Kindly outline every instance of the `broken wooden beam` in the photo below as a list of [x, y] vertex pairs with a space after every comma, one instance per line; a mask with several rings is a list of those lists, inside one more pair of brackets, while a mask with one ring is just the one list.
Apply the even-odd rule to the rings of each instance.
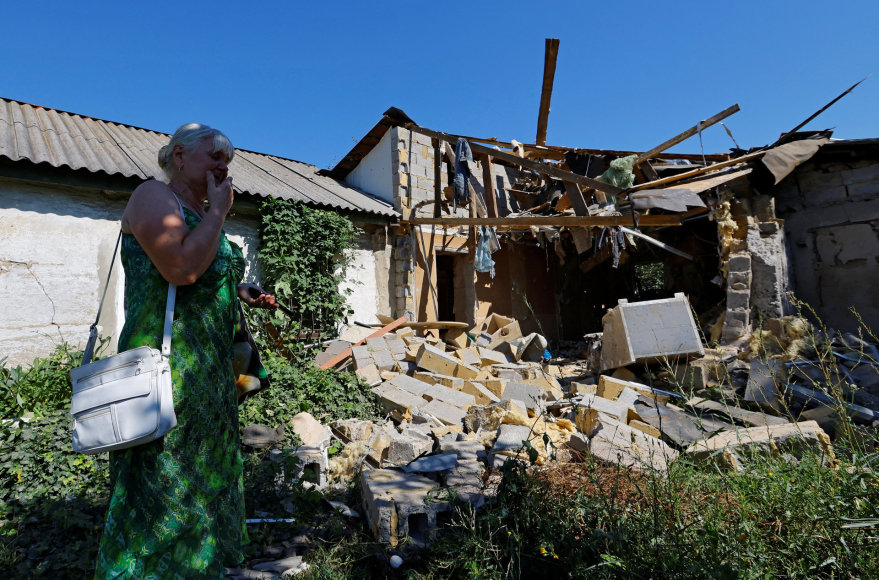
[[[457, 218], [453, 217], [431, 218], [411, 218], [407, 220], [401, 220], [401, 225], [440, 225], [453, 227], [477, 225], [494, 226], [501, 228], [521, 227], [526, 228], [531, 226], [564, 227], [613, 226], [633, 226], [633, 216], [568, 216], [539, 216], [492, 218]], [[675, 226], [681, 225], [680, 214], [671, 215], [643, 215], [637, 218], [638, 226], [644, 227]]]
[[352, 355], [354, 346], [358, 346], [364, 343], [371, 338], [378, 338], [396, 329], [408, 321], [407, 316], [402, 316], [363, 339], [352, 345], [340, 353], [319, 366], [319, 369], [326, 370], [334, 367]]
[[545, 52], [543, 78], [538, 118], [536, 141], [537, 145], [545, 147], [546, 141], [548, 118], [550, 110], [550, 105], [560, 39], [550, 38], [545, 39]]
[[632, 192], [655, 187], [659, 185], [680, 181], [706, 173], [753, 160], [758, 158], [765, 154], [766, 150], [761, 150], [756, 152], [744, 155], [727, 161], [721, 162], [694, 170], [676, 175], [645, 183], [636, 185], [628, 189], [627, 192]]
[[566, 181], [564, 183], [567, 195], [576, 215], [579, 216], [589, 216], [588, 205], [581, 190], [579, 185]]
[[639, 155], [635, 162], [636, 165], [674, 146], [710, 126], [739, 111], [739, 105], [736, 104], [703, 121], [648, 151]]
[[[513, 154], [474, 143], [469, 143], [472, 153], [480, 153], [522, 167], [562, 180], [568, 181], [613, 195], [618, 195], [622, 193], [622, 189], [604, 182], [561, 169], [556, 166], [531, 160], [526, 158], [521, 158]], [[457, 137], [447, 134], [430, 130], [411, 123], [406, 128], [432, 138], [437, 138], [451, 144], [457, 142]]]

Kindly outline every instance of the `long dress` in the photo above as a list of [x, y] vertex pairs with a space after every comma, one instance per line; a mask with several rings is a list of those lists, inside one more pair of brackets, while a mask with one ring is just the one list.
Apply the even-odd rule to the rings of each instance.
[[[225, 567], [233, 567], [243, 559], [241, 545], [246, 540], [243, 494], [243, 464], [239, 448], [237, 396], [232, 366], [232, 338], [238, 318], [237, 283], [242, 279], [245, 264], [241, 250], [222, 234], [214, 262], [194, 284], [177, 288], [170, 363], [172, 371], [177, 427], [160, 440], [144, 445], [110, 453], [111, 499], [99, 551], [95, 578], [223, 578]], [[126, 321], [119, 338], [119, 351], [146, 345], [160, 349], [168, 285], [132, 235], [123, 234], [121, 258], [125, 272]], [[186, 208], [184, 218], [191, 231], [198, 223], [200, 217]]]

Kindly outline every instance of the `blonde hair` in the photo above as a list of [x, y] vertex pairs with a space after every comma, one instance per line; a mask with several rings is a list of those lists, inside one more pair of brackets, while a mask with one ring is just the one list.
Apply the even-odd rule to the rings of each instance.
[[185, 151], [191, 151], [203, 140], [207, 138], [213, 138], [213, 147], [211, 153], [224, 152], [230, 162], [234, 156], [234, 148], [228, 138], [221, 131], [199, 123], [189, 123], [181, 126], [175, 131], [168, 144], [160, 148], [158, 155], [158, 162], [160, 167], [165, 173], [167, 177], [172, 178], [178, 169], [173, 162], [173, 153], [175, 145], [182, 145]]

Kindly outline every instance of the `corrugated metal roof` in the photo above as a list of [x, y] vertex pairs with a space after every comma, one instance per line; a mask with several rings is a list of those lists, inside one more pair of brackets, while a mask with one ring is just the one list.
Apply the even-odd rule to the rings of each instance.
[[[157, 151], [170, 139], [167, 134], [79, 115], [58, 110], [0, 98], [0, 156], [11, 160], [28, 162], [128, 177], [164, 179], [164, 175], [157, 163]], [[368, 213], [391, 217], [399, 215], [390, 204], [349, 185], [320, 174], [315, 166], [284, 158], [237, 149], [230, 167], [236, 192], [258, 196], [300, 200], [310, 205], [336, 210]]]

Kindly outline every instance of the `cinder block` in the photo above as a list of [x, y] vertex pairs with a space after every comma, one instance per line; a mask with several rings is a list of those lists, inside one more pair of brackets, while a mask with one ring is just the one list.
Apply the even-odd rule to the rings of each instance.
[[546, 397], [545, 392], [541, 388], [534, 385], [518, 382], [509, 382], [503, 392], [502, 400], [515, 400], [522, 401], [528, 409], [538, 410], [542, 407]]
[[435, 372], [439, 374], [467, 379], [476, 378], [479, 373], [476, 368], [463, 364], [454, 357], [437, 348], [425, 343], [420, 346], [418, 352], [416, 359], [416, 364], [421, 368]]
[[751, 258], [749, 254], [745, 253], [738, 253], [730, 256], [728, 264], [728, 272], [734, 272], [751, 273]]
[[422, 412], [430, 415], [436, 418], [446, 425], [461, 425], [466, 414], [464, 410], [436, 399], [429, 402], [420, 408]]
[[471, 395], [474, 397], [476, 405], [486, 405], [500, 401], [500, 398], [480, 383], [473, 381], [465, 381], [462, 387], [461, 391]]
[[465, 410], [476, 403], [473, 395], [438, 385], [428, 385], [428, 387], [422, 395], [428, 401], [438, 400], [449, 404], [459, 408]]
[[734, 309], [745, 309], [749, 308], [750, 298], [750, 292], [746, 291], [737, 291], [730, 288], [727, 292], [727, 308]]
[[371, 351], [372, 358], [375, 362], [375, 365], [381, 370], [392, 370], [396, 368], [396, 361], [392, 355], [388, 350]]
[[390, 412], [396, 410], [404, 413], [411, 408], [418, 408], [424, 404], [425, 400], [408, 392], [404, 391], [385, 382], [370, 390], [378, 396], [386, 411]]
[[500, 364], [506, 364], [512, 361], [505, 354], [495, 350], [482, 347], [477, 347], [478, 352], [480, 359], [480, 365], [485, 366]]
[[481, 360], [477, 353], [472, 350], [468, 349], [460, 349], [454, 354], [460, 359], [462, 363], [467, 365], [476, 367], [481, 365]]
[[433, 440], [431, 436], [427, 435], [416, 429], [408, 429], [401, 433], [393, 433], [388, 448], [387, 460], [396, 465], [403, 466], [407, 465], [422, 455], [432, 452], [433, 446]]
[[628, 406], [596, 395], [584, 395], [582, 399], [576, 401], [577, 407], [590, 408], [606, 414], [614, 418], [623, 423], [626, 422], [628, 415]]
[[409, 393], [419, 397], [423, 396], [430, 386], [426, 383], [418, 379], [401, 374], [395, 377], [389, 381], [390, 384]]
[[530, 440], [533, 434], [529, 427], [520, 425], [502, 424], [499, 429], [498, 436], [492, 449], [493, 455], [511, 455], [515, 456], [523, 446], [523, 441]]
[[364, 471], [361, 483], [365, 511], [369, 525], [375, 536], [382, 542], [395, 546], [408, 535], [416, 544], [425, 545], [436, 527], [436, 514], [450, 509], [448, 503], [434, 500], [426, 501], [429, 493], [437, 488], [438, 484], [434, 481], [422, 476], [381, 469]]
[[805, 451], [810, 449], [823, 455], [827, 463], [836, 460], [832, 445], [828, 436], [814, 420], [804, 422], [746, 428], [722, 433], [708, 439], [697, 441], [685, 451], [695, 459], [708, 461], [719, 459], [734, 469], [743, 471], [745, 462], [742, 451], [776, 456], [785, 453], [789, 453], [797, 457], [801, 456]]

